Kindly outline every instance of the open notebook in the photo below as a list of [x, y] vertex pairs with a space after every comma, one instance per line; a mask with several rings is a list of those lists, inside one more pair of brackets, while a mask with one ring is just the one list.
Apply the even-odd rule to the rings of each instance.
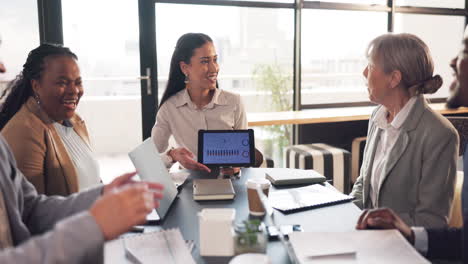
[[346, 195], [320, 184], [315, 184], [305, 187], [288, 189], [271, 192], [269, 199], [272, 207], [277, 209], [285, 213], [289, 213], [301, 210], [326, 206], [350, 201], [354, 199], [352, 196]]
[[180, 229], [169, 229], [156, 232], [146, 233], [129, 237], [123, 237], [126, 257], [135, 263], [159, 263], [182, 264], [195, 264], [187, 244], [184, 240], [179, 230]]

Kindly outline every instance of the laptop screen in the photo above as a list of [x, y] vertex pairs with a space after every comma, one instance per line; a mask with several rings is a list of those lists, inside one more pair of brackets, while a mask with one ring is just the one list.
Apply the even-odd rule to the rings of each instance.
[[[150, 137], [128, 154], [135, 167], [141, 180], [151, 182], [157, 182], [164, 185], [163, 198], [160, 202], [160, 206], [156, 210], [158, 216], [162, 219], [164, 218], [174, 200], [177, 195], [177, 190], [173, 181], [153, 142]], [[151, 217], [147, 220], [152, 220]]]

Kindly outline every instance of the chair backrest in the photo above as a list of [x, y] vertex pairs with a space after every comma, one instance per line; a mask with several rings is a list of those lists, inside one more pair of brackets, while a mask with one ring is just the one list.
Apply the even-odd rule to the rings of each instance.
[[457, 117], [447, 117], [447, 118], [453, 125], [457, 130], [460, 138], [459, 155], [461, 156], [464, 154], [465, 150], [466, 143], [468, 142], [468, 117], [461, 117], [455, 116]]

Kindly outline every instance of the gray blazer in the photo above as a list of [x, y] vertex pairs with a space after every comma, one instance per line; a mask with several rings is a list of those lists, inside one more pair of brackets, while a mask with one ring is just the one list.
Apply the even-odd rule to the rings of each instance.
[[[38, 195], [33, 185], [27, 181], [23, 175], [17, 168], [16, 163], [3, 137], [0, 135], [0, 195], [3, 195], [9, 223], [0, 223], [0, 225], [9, 224], [14, 247], [10, 248], [0, 249], [0, 263], [84, 263], [96, 263], [95, 260], [102, 261], [102, 246], [104, 242], [103, 234], [94, 219], [87, 210], [102, 192], [102, 186], [66, 197]], [[93, 257], [93, 261], [89, 262], [89, 257]]]
[[[427, 104], [425, 100], [421, 95], [416, 101], [407, 118], [401, 127], [402, 131], [391, 151], [384, 167], [384, 174], [380, 180], [379, 187], [377, 191], [377, 207], [387, 207], [393, 209], [409, 226], [438, 227], [447, 226], [449, 213], [453, 197], [456, 172], [456, 163], [458, 156], [459, 137], [456, 130], [448, 120], [441, 115], [433, 111]], [[368, 133], [360, 175], [353, 187], [351, 194], [356, 198], [355, 203], [362, 208], [371, 208], [372, 204], [369, 195], [370, 180], [377, 143], [379, 142], [381, 131], [373, 121], [375, 114], [381, 106], [374, 111], [369, 122]]]

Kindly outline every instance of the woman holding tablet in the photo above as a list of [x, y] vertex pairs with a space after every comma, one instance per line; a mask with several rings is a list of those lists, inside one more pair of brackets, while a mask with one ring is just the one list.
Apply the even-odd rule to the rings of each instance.
[[[159, 152], [163, 153], [163, 159], [168, 167], [178, 161], [182, 166], [188, 169], [211, 171], [208, 167], [196, 161], [198, 141], [197, 137], [199, 129], [210, 130], [247, 129], [247, 121], [244, 106], [239, 95], [218, 88], [217, 77], [219, 70], [219, 66], [217, 62], [217, 54], [211, 38], [203, 33], [187, 33], [179, 38], [172, 56], [167, 86], [160, 104], [155, 124], [152, 130], [152, 138]], [[169, 146], [169, 139], [172, 135], [175, 140], [175, 146]]]

